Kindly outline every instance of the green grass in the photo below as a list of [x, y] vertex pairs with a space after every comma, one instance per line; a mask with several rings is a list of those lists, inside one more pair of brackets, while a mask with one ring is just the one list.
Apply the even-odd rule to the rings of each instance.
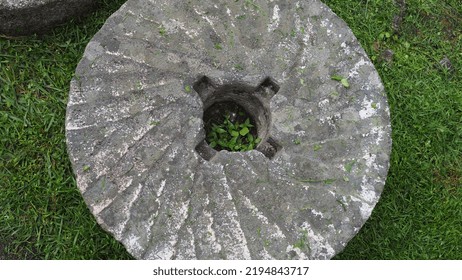
[[[391, 112], [393, 132], [393, 147], [389, 174], [383, 195], [365, 226], [336, 259], [462, 259], [462, 3], [458, 0], [408, 0], [399, 29], [393, 28], [393, 18], [400, 13], [399, 0], [324, 0], [335, 12], [347, 22], [376, 66], [387, 91]], [[105, 1], [98, 11], [83, 20], [67, 24], [42, 37], [35, 36], [19, 39], [0, 38], [0, 251], [0, 258], [75, 259], [130, 259], [123, 247], [97, 225], [78, 192], [66, 152], [64, 129], [64, 119], [70, 80], [87, 43], [109, 15], [125, 1]], [[449, 71], [439, 63], [446, 56], [453, 67]], [[389, 49], [394, 53], [392, 58], [386, 54]]]

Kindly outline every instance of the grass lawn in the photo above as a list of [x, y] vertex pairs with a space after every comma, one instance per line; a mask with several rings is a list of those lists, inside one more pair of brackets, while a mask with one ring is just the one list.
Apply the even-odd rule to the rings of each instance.
[[[389, 174], [384, 192], [371, 217], [359, 233], [335, 259], [462, 259], [462, 1], [456, 0], [324, 0], [351, 28], [374, 63], [385, 85], [391, 110], [393, 147]], [[117, 10], [125, 0], [100, 0], [101, 8], [86, 18], [57, 28], [47, 36], [16, 39], [0, 38], [0, 259], [130, 259], [129, 255], [122, 246], [100, 228], [88, 210], [76, 187], [66, 150], [64, 130], [64, 120], [70, 80], [88, 42], [110, 14]]]

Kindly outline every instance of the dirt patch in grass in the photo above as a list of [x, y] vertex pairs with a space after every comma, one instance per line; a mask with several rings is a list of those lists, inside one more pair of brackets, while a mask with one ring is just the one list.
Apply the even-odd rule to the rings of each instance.
[[436, 183], [442, 184], [449, 193], [453, 195], [457, 195], [461, 190], [462, 182], [462, 170], [460, 170], [456, 168], [449, 168], [446, 172], [442, 172], [437, 170], [434, 173], [434, 179]]
[[15, 256], [10, 255], [6, 253], [6, 246], [7, 246], [5, 241], [4, 240], [0, 240], [0, 260], [16, 260], [20, 259]]
[[14, 253], [9, 253], [7, 249], [7, 247], [11, 244], [11, 240], [0, 240], [0, 260], [31, 260], [38, 259], [31, 253], [26, 251], [25, 249], [21, 248], [16, 248], [16, 252]]

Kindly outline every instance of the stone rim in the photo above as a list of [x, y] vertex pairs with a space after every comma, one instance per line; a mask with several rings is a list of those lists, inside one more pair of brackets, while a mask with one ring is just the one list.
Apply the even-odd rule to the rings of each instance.
[[40, 34], [48, 31], [52, 28], [63, 23], [73, 17], [81, 16], [96, 8], [98, 4], [93, 0], [2, 0], [0, 3], [0, 34], [11, 36], [26, 36], [36, 33]]
[[[320, 2], [300, 3], [275, 1], [260, 9], [270, 15], [265, 30], [277, 35], [276, 28], [289, 22], [293, 23], [298, 33], [284, 38], [270, 38], [269, 42], [254, 40], [259, 34], [241, 34], [236, 38], [250, 60], [245, 71], [238, 71], [226, 61], [236, 53], [227, 50], [228, 57], [217, 57], [218, 62], [205, 60], [198, 67], [196, 57], [186, 58], [181, 47], [184, 39], [192, 50], [194, 29], [183, 29], [179, 18], [156, 14], [159, 19], [151, 25], [159, 28], [159, 35], [137, 30], [128, 37], [137, 42], [156, 42], [144, 45], [164, 52], [169, 45], [176, 50], [166, 54], [167, 60], [183, 69], [195, 69], [177, 73], [160, 59], [142, 58], [143, 52], [113, 32], [114, 25], [120, 27], [124, 19], [134, 14], [150, 23], [142, 3], [129, 0], [108, 22], [89, 44], [72, 83], [66, 123], [68, 149], [80, 189], [90, 209], [102, 226], [124, 244], [136, 258], [308, 258], [327, 259], [340, 252], [368, 218], [382, 191], [388, 168], [391, 145], [388, 104], [380, 80], [372, 64], [347, 26]], [[269, 75], [281, 83], [281, 88], [270, 104], [273, 116], [271, 132], [284, 148], [271, 160], [255, 151], [232, 155], [225, 151], [219, 152], [208, 162], [197, 156], [194, 149], [204, 137], [201, 128], [201, 100], [181, 91], [193, 82], [198, 73], [224, 84], [242, 80], [249, 84], [256, 84]], [[132, 155], [130, 164], [113, 160], [114, 153], [103, 149], [97, 150], [89, 144], [103, 142], [102, 147], [115, 143], [104, 138], [105, 133], [122, 129], [112, 122], [126, 114], [111, 116], [111, 112], [122, 104], [136, 111], [136, 101], [124, 100], [128, 93], [144, 93], [147, 99], [181, 101], [189, 119], [174, 115], [168, 110], [148, 108], [152, 114], [139, 115], [132, 123], [156, 121], [159, 115], [171, 116], [171, 125], [150, 127], [137, 126], [139, 133], [130, 137], [115, 133], [118, 141], [127, 144]], [[165, 136], [174, 124], [182, 128], [173, 138], [183, 138], [181, 143], [175, 142], [166, 150], [165, 165], [149, 170], [156, 172], [139, 179], [134, 172], [142, 172], [143, 162], [137, 162], [135, 150], [140, 139], [154, 141]], [[225, 27], [211, 24], [213, 13], [236, 16], [231, 22], [238, 25], [239, 12], [259, 13], [254, 8], [221, 5], [229, 10], [216, 12], [211, 6], [197, 7], [192, 15], [203, 22], [205, 32]], [[115, 211], [144, 205], [138, 197], [142, 193], [155, 196], [179, 211], [171, 214], [159, 205], [156, 220], [135, 211], [127, 217]], [[118, 91], [109, 88], [118, 72], [115, 64], [126, 70], [141, 68], [138, 76], [131, 70], [127, 83], [133, 84]], [[221, 37], [217, 35], [196, 42], [206, 51], [213, 52]], [[347, 89], [329, 77], [340, 73], [350, 79], [351, 88]], [[102, 118], [91, 113], [96, 103], [104, 106], [105, 111], [98, 111], [107, 119], [99, 125], [93, 119]], [[135, 233], [144, 231], [140, 216], [149, 221], [148, 242]], [[215, 241], [200, 234], [209, 226], [213, 228]], [[281, 65], [265, 59], [270, 52], [283, 61]], [[100, 133], [100, 139], [91, 138], [98, 126], [110, 131]], [[123, 100], [119, 103], [98, 103], [111, 96]], [[331, 43], [333, 50], [316, 49], [322, 43]], [[326, 55], [333, 60], [332, 66], [321, 65]], [[151, 71], [152, 65], [160, 65], [169, 71]], [[169, 10], [162, 1], [154, 1], [158, 8]], [[288, 48], [287, 52], [279, 52], [274, 46]], [[247, 17], [255, 26], [262, 25], [253, 18]], [[248, 174], [243, 179], [228, 174]], [[178, 189], [170, 186], [184, 186], [186, 194]], [[263, 237], [270, 239], [273, 243], [266, 246]], [[143, 82], [140, 87], [135, 86], [137, 77]], [[319, 63], [318, 67], [309, 64], [309, 59]], [[315, 48], [319, 57], [309, 55]], [[85, 165], [91, 166], [87, 173], [82, 171]], [[317, 88], [306, 88], [307, 84], [316, 84]], [[174, 74], [166, 81], [164, 73]], [[306, 13], [311, 15], [302, 21], [301, 16]], [[309, 248], [300, 245], [304, 238]], [[298, 73], [310, 69], [310, 75]], [[268, 51], [263, 54], [258, 53], [259, 48]], [[185, 148], [178, 157], [179, 146]], [[186, 5], [182, 4], [175, 2], [171, 7]], [[89, 138], [81, 137], [80, 132], [86, 133]], [[109, 162], [102, 161], [104, 152]], [[341, 57], [328, 56], [339, 52]], [[181, 178], [191, 176], [192, 182]], [[178, 92], [174, 97], [166, 92]], [[218, 174], [215, 179], [206, 174]], [[310, 97], [298, 98], [301, 93]], [[104, 89], [96, 96], [96, 89]], [[238, 188], [239, 184], [252, 188]], [[194, 218], [198, 224], [189, 224]], [[220, 62], [223, 69], [215, 67]], [[201, 12], [208, 8], [213, 12]], [[170, 38], [164, 41], [166, 32]], [[233, 227], [218, 227], [227, 224]], [[306, 130], [317, 133], [306, 134]], [[150, 81], [150, 74], [156, 77]], [[88, 151], [79, 152], [82, 147]]]

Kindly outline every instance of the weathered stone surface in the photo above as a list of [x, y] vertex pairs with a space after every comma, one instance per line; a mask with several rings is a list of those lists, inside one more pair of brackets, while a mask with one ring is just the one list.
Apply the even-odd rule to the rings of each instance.
[[63, 22], [71, 17], [83, 14], [96, 6], [96, 0], [0, 0], [0, 34], [4, 34], [14, 36], [29, 35], [35, 33], [43, 32], [52, 27]]
[[[130, 0], [112, 15], [88, 45], [71, 85], [66, 121], [68, 149], [79, 188], [87, 204], [101, 226], [124, 244], [133, 257], [144, 259], [327, 259], [341, 251], [367, 220], [379, 198], [386, 180], [391, 145], [389, 112], [385, 92], [376, 70], [346, 24], [319, 0], [301, 1], [200, 1]], [[208, 161], [199, 154], [205, 136], [202, 118], [205, 94], [198, 83], [205, 76], [215, 88], [237, 84], [254, 89], [269, 77], [280, 87], [267, 105], [271, 115], [264, 146], [269, 136], [281, 147], [271, 158], [256, 150], [245, 152], [216, 152]], [[346, 78], [349, 87], [336, 80], [332, 76]]]

